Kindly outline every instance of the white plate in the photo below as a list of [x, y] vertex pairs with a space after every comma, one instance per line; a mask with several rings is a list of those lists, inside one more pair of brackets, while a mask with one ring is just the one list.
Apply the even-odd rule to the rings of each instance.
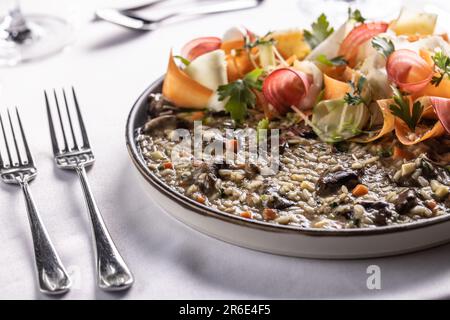
[[162, 77], [147, 89], [137, 100], [131, 111], [127, 122], [126, 133], [127, 146], [132, 160], [138, 171], [143, 185], [148, 191], [150, 196], [164, 211], [200, 232], [233, 244], [261, 251], [277, 254], [301, 257], [336, 259], [343, 259], [366, 258], [401, 254], [428, 248], [450, 242], [450, 215], [407, 224], [366, 229], [329, 230], [305, 228], [272, 224], [265, 222], [248, 220], [232, 214], [228, 214], [205, 206], [173, 190], [162, 182], [146, 165], [136, 146], [135, 139], [136, 129], [142, 126], [147, 120], [148, 96], [152, 92], [156, 93], [161, 92]]

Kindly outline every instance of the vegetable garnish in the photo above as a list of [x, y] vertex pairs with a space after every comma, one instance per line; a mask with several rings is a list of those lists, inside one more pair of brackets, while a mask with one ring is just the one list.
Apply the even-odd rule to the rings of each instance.
[[[180, 108], [187, 108], [202, 109], [206, 108], [213, 93], [213, 91], [194, 80], [190, 77], [182, 70], [177, 66], [171, 53], [170, 56], [167, 72], [164, 80], [162, 94], [170, 101]], [[186, 94], [187, 91], [191, 94]]]
[[246, 117], [248, 108], [256, 105], [256, 97], [252, 89], [260, 90], [262, 85], [259, 79], [263, 72], [261, 69], [256, 69], [248, 74], [242, 79], [237, 80], [228, 84], [224, 85], [218, 87], [219, 101], [222, 101], [229, 98], [225, 106], [225, 110], [230, 113], [231, 118], [236, 122], [240, 122]]
[[343, 100], [325, 100], [316, 105], [313, 111], [312, 122], [314, 131], [324, 142], [334, 143], [346, 140], [362, 133], [362, 130], [366, 124], [369, 118], [368, 108], [363, 104], [359, 104], [355, 106], [350, 106]]
[[439, 71], [439, 76], [433, 76], [431, 83], [437, 87], [438, 87], [444, 78], [450, 76], [450, 58], [441, 51], [438, 51], [432, 58], [435, 64], [435, 68], [438, 73]]
[[[440, 121], [436, 121], [433, 127], [429, 128], [430, 127], [420, 128], [426, 130], [417, 130], [412, 133], [408, 126], [403, 121], [399, 121], [398, 122], [396, 118], [395, 127], [395, 133], [398, 140], [404, 145], [413, 145], [421, 142], [426, 140], [441, 136], [445, 134], [445, 130]], [[433, 106], [429, 105], [430, 106], [426, 107], [424, 113], [427, 112], [428, 107], [429, 108]]]
[[330, 23], [329, 23], [325, 14], [321, 14], [318, 18], [316, 22], [311, 25], [312, 31], [305, 30], [304, 35], [306, 40], [313, 50], [316, 47], [327, 38], [334, 32], [334, 28], [330, 27]]
[[266, 131], [263, 130], [269, 130], [269, 124], [270, 122], [268, 118], [264, 118], [258, 122], [257, 127], [257, 137], [258, 141], [259, 141], [263, 140], [266, 136]]
[[365, 23], [358, 26], [353, 29], [344, 40], [340, 46], [339, 55], [344, 57], [348, 61], [352, 61], [356, 56], [361, 45], [375, 36], [386, 31], [389, 25], [387, 23], [379, 22], [375, 22], [373, 23]]
[[450, 99], [438, 97], [430, 97], [431, 102], [435, 112], [438, 118], [442, 125], [449, 134], [450, 132]]
[[344, 101], [350, 105], [354, 105], [353, 106], [361, 104], [366, 104], [365, 100], [362, 96], [363, 89], [366, 82], [366, 78], [362, 75], [358, 80], [356, 85], [353, 81], [349, 81], [349, 83], [353, 90], [353, 93], [346, 93], [345, 98], [344, 96]]
[[190, 61], [183, 57], [179, 55], [175, 55], [174, 58], [179, 60], [180, 61], [186, 66], [188, 66], [190, 63]]
[[344, 66], [348, 64], [348, 61], [345, 60], [344, 57], [340, 56], [334, 57], [336, 58], [328, 59], [324, 54], [320, 54], [322, 55], [317, 56], [316, 61], [327, 66], [333, 67], [340, 66]]
[[353, 11], [350, 6], [348, 9], [348, 20], [353, 20], [356, 22], [364, 23], [366, 20], [362, 15], [360, 11], [360, 10], [357, 9]]
[[286, 114], [293, 105], [299, 107], [302, 101], [307, 95], [311, 84], [307, 75], [303, 72], [290, 68], [281, 68], [274, 71], [264, 80], [263, 87], [263, 93], [268, 102], [275, 107], [280, 115]]
[[392, 40], [386, 38], [380, 37], [374, 37], [372, 40], [372, 45], [376, 50], [382, 54], [387, 58], [395, 51], [395, 47], [392, 41]]
[[412, 131], [414, 131], [420, 119], [423, 112], [424, 108], [420, 101], [416, 101], [413, 106], [411, 111], [409, 100], [404, 97], [398, 88], [392, 87], [394, 93], [393, 98], [395, 104], [391, 104], [390, 107], [391, 112], [397, 117], [404, 121]]
[[330, 100], [343, 99], [347, 93], [348, 93], [352, 92], [352, 88], [348, 82], [340, 81], [333, 78], [325, 74], [324, 77], [324, 81], [325, 87], [323, 97], [324, 100]]
[[185, 44], [181, 51], [181, 55], [189, 61], [193, 60], [199, 56], [214, 50], [220, 49], [222, 41], [219, 37], [202, 37], [201, 38], [197, 38]]
[[418, 54], [412, 50], [402, 49], [394, 52], [390, 55], [387, 61], [386, 67], [388, 75], [390, 81], [394, 82], [401, 90], [410, 93], [415, 93], [420, 91], [426, 87], [430, 82], [433, 76], [433, 68]]

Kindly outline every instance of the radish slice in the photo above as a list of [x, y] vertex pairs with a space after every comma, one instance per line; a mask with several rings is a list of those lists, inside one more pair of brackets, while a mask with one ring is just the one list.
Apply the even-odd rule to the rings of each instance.
[[227, 30], [223, 36], [222, 39], [223, 42], [231, 41], [242, 40], [247, 36], [251, 42], [256, 40], [256, 35], [252, 32], [246, 28], [242, 26], [234, 26]]
[[402, 90], [409, 93], [415, 93], [425, 88], [431, 80], [433, 75], [433, 68], [421, 57], [414, 51], [406, 49], [396, 51], [389, 56], [386, 67], [389, 79], [389, 80], [393, 82]]
[[198, 38], [192, 40], [186, 44], [184, 46], [181, 51], [182, 56], [191, 61], [200, 56], [206, 53], [219, 49], [221, 45], [222, 41], [219, 37], [202, 37]]
[[389, 25], [386, 23], [379, 22], [373, 23], [361, 24], [353, 29], [344, 40], [341, 45], [339, 52], [339, 56], [343, 56], [347, 61], [352, 61], [357, 55], [359, 47], [363, 44], [377, 35], [383, 33], [387, 30]]
[[442, 125], [449, 134], [450, 132], [450, 99], [438, 97], [430, 97], [431, 102], [433, 106], [435, 112], [438, 118]]
[[282, 68], [274, 71], [264, 80], [263, 87], [263, 93], [268, 102], [277, 109], [278, 112], [282, 115], [288, 112], [291, 106], [299, 107], [300, 104], [305, 96], [307, 96], [310, 86], [310, 81], [305, 73], [291, 68]]

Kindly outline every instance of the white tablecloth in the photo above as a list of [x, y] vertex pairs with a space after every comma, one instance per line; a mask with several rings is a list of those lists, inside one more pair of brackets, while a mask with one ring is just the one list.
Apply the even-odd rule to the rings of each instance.
[[[314, 8], [307, 6], [313, 1], [270, 1], [257, 10], [220, 15], [167, 27], [152, 33], [135, 33], [103, 22], [88, 23], [93, 8], [112, 1], [99, 1], [23, 0], [24, 11], [58, 14], [67, 18], [75, 25], [76, 42], [62, 54], [40, 61], [0, 70], [0, 108], [19, 106], [40, 174], [31, 186], [43, 219], [63, 261], [72, 275], [74, 287], [63, 299], [124, 298], [142, 299], [161, 298], [251, 299], [256, 298], [437, 298], [450, 297], [450, 245], [414, 254], [390, 258], [355, 261], [327, 261], [291, 258], [261, 253], [233, 246], [205, 236], [172, 219], [156, 207], [137, 183], [136, 174], [125, 147], [124, 128], [127, 115], [135, 99], [150, 83], [164, 72], [170, 47], [178, 48], [186, 41], [196, 36], [219, 35], [231, 25], [240, 23], [257, 32], [310, 24], [313, 15], [323, 10], [316, 4]], [[97, 161], [89, 176], [96, 197], [112, 235], [135, 276], [136, 282], [132, 289], [124, 293], [105, 293], [96, 288], [93, 254], [88, 220], [77, 176], [72, 172], [64, 172], [54, 168], [43, 99], [43, 89], [74, 85], [77, 89]], [[0, 298], [46, 299], [37, 290], [30, 233], [22, 195], [17, 188], [0, 183]], [[372, 264], [381, 268], [381, 290], [368, 290], [366, 270]], [[380, 1], [367, 3], [369, 15], [375, 15]], [[331, 0], [323, 9], [337, 23]], [[398, 3], [391, 1], [389, 7], [398, 7]], [[341, 1], [339, 13], [346, 12]], [[444, 5], [444, 0], [434, 2]]]

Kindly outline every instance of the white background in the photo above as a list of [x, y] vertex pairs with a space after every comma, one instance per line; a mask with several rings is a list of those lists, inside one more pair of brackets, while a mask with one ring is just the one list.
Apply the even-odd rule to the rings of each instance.
[[[165, 71], [169, 51], [172, 47], [176, 50], [189, 39], [199, 36], [219, 36], [231, 25], [242, 24], [261, 34], [274, 29], [308, 26], [316, 15], [325, 10], [335, 25], [345, 18], [346, 4], [326, 1], [326, 5], [318, 6], [323, 1], [269, 1], [259, 9], [201, 19], [167, 27], [152, 33], [135, 33], [103, 22], [89, 23], [94, 8], [114, 4], [125, 5], [134, 1], [101, 1], [23, 0], [23, 9], [29, 13], [52, 13], [66, 18], [74, 24], [76, 41], [63, 53], [45, 60], [10, 68], [0, 68], [0, 110], [18, 105], [39, 170], [38, 178], [30, 185], [43, 219], [63, 261], [73, 276], [74, 286], [64, 299], [91, 299], [132, 298], [136, 299], [167, 298], [181, 299], [194, 298], [219, 299], [228, 298], [450, 298], [450, 245], [401, 257], [355, 261], [322, 261], [275, 256], [236, 247], [205, 236], [172, 219], [156, 207], [137, 182], [136, 173], [127, 153], [124, 138], [126, 117], [134, 101], [145, 88]], [[98, 202], [111, 233], [137, 279], [134, 288], [124, 293], [104, 293], [96, 288], [92, 245], [90, 238], [90, 228], [77, 176], [72, 172], [64, 172], [54, 168], [43, 99], [43, 90], [71, 85], [77, 89], [97, 161], [88, 174]], [[0, 298], [47, 299], [37, 291], [31, 238], [22, 195], [17, 187], [0, 184]], [[400, 4], [396, 1], [363, 1], [362, 10], [369, 16], [395, 16]], [[366, 268], [377, 264], [381, 269], [381, 290], [368, 290]], [[441, 24], [450, 21], [444, 7], [446, 0], [428, 8], [444, 12]]]

